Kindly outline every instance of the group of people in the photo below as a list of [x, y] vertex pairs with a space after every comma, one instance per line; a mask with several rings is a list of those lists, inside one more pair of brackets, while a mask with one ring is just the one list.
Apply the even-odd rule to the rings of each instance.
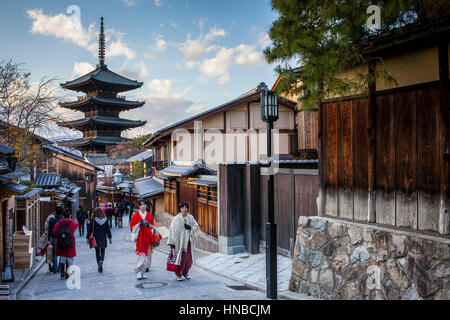
[[[175, 271], [177, 281], [182, 281], [183, 278], [190, 279], [189, 271], [194, 260], [193, 255], [193, 247], [198, 235], [199, 225], [193, 216], [188, 213], [189, 209], [189, 205], [185, 202], [181, 202], [178, 207], [180, 213], [173, 219], [169, 228], [168, 243], [171, 248], [171, 253], [175, 253], [175, 260], [174, 264], [178, 266]], [[150, 212], [146, 211], [146, 205], [145, 201], [139, 201], [139, 210], [132, 216], [130, 224], [130, 229], [133, 239], [136, 243], [136, 252], [137, 258], [135, 271], [137, 275], [138, 280], [146, 279], [144, 273], [149, 271], [151, 265], [152, 253], [161, 238], [156, 229], [154, 219]]]
[[[51, 257], [49, 265], [50, 272], [60, 273], [62, 279], [67, 279], [69, 266], [73, 265], [76, 254], [76, 244], [75, 231], [78, 227], [80, 236], [85, 235], [89, 245], [94, 237], [96, 259], [99, 273], [103, 272], [103, 266], [107, 245], [112, 243], [112, 222], [108, 216], [108, 211], [111, 207], [102, 208], [98, 207], [85, 213], [80, 205], [76, 215], [78, 222], [72, 219], [69, 211], [58, 205], [54, 213], [48, 217], [45, 226], [46, 232], [40, 240], [46, 242], [41, 252], [50, 252]], [[174, 257], [174, 263], [177, 267], [175, 271], [177, 280], [190, 279], [189, 271], [194, 261], [193, 250], [199, 229], [199, 225], [193, 216], [188, 213], [189, 209], [188, 203], [182, 202], [178, 205], [179, 213], [173, 220], [169, 228], [168, 243], [171, 248], [171, 253]], [[132, 239], [136, 244], [136, 252], [137, 259], [135, 271], [139, 280], [146, 279], [144, 274], [150, 270], [154, 248], [158, 246], [162, 237], [157, 230], [153, 216], [147, 209], [146, 201], [140, 200], [138, 209], [132, 216], [130, 213], [130, 230], [132, 234]], [[86, 221], [86, 233], [84, 226]]]

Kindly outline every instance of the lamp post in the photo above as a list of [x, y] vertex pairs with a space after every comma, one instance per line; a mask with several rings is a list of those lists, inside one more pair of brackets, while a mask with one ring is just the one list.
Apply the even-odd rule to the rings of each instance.
[[[269, 171], [267, 176], [268, 184], [268, 192], [267, 196], [268, 200], [268, 220], [266, 224], [266, 284], [267, 298], [272, 299], [277, 299], [277, 242], [276, 225], [274, 219], [274, 179], [273, 174]], [[267, 86], [263, 82], [258, 86], [261, 90], [260, 96], [261, 116], [262, 120], [267, 123], [267, 145], [268, 167], [269, 169], [272, 164], [272, 136], [273, 122], [278, 120], [278, 105], [277, 98], [274, 92], [268, 90]]]

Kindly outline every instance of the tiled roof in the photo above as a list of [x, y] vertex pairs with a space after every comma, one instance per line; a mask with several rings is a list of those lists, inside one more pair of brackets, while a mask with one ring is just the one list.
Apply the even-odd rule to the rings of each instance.
[[97, 145], [105, 145], [116, 144], [122, 142], [128, 141], [130, 139], [119, 137], [98, 136], [96, 137], [91, 137], [59, 142], [59, 145], [68, 146], [80, 146], [92, 144]]
[[136, 88], [140, 87], [144, 83], [132, 80], [131, 80], [109, 70], [105, 65], [104, 69], [99, 67], [83, 76], [72, 81], [69, 81], [60, 85], [64, 88], [69, 88], [73, 86], [79, 85], [89, 81], [97, 81], [109, 84], [122, 85]]
[[99, 97], [92, 97], [83, 100], [79, 100], [61, 103], [60, 104], [61, 107], [70, 108], [76, 108], [93, 103], [97, 103], [106, 105], [111, 106], [123, 106], [129, 109], [143, 106], [146, 103], [143, 101], [133, 101], [122, 99], [109, 98]]
[[190, 180], [186, 183], [191, 184], [193, 184], [202, 186], [215, 187], [217, 186], [217, 180], [218, 180], [216, 175], [198, 175], [195, 180]]
[[63, 154], [74, 158], [78, 160], [85, 161], [83, 157], [81, 152], [77, 150], [71, 149], [67, 147], [54, 145], [44, 145], [43, 148], [59, 154]]
[[59, 125], [66, 127], [70, 127], [78, 125], [79, 126], [85, 125], [91, 123], [95, 124], [108, 125], [118, 126], [125, 127], [137, 127], [145, 125], [148, 122], [144, 121], [138, 121], [125, 119], [117, 117], [115, 117], [93, 116], [95, 117], [88, 117], [80, 119], [69, 121], [59, 123]]
[[26, 186], [18, 183], [12, 182], [8, 182], [10, 183], [2, 184], [2, 187], [14, 192], [18, 194], [20, 194], [26, 191], [29, 188]]
[[141, 153], [131, 157], [127, 160], [128, 162], [139, 161], [144, 161], [150, 159], [153, 155], [153, 151], [151, 150], [147, 150]]
[[28, 192], [28, 193], [21, 195], [16, 196], [16, 199], [29, 199], [42, 192], [42, 189], [40, 188], [33, 188], [33, 189]]
[[199, 173], [214, 173], [215, 170], [208, 168], [204, 163], [199, 161], [195, 162], [189, 162], [173, 161], [170, 166], [160, 171], [160, 174], [171, 177], [184, 177], [192, 175]]
[[40, 187], [56, 187], [61, 185], [61, 178], [60, 174], [56, 173], [39, 173], [36, 178], [35, 180], [35, 184]]
[[8, 146], [1, 144], [0, 145], [0, 153], [4, 155], [11, 155], [14, 153], [15, 149]]
[[164, 191], [164, 185], [159, 182], [155, 180], [151, 177], [146, 177], [144, 178], [138, 179], [134, 181], [134, 184], [141, 198], [148, 198], [148, 197], [163, 193]]
[[127, 163], [128, 158], [126, 157], [118, 157], [112, 158], [107, 154], [86, 154], [85, 156], [88, 162], [94, 165], [100, 166], [105, 165], [110, 165]]

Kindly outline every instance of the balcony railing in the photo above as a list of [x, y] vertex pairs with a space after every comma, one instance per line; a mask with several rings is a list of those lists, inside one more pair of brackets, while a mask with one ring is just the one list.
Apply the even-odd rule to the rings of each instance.
[[153, 166], [156, 170], [160, 170], [164, 168], [168, 167], [169, 164], [167, 160], [163, 160], [165, 161], [153, 161], [152, 164], [152, 168]]

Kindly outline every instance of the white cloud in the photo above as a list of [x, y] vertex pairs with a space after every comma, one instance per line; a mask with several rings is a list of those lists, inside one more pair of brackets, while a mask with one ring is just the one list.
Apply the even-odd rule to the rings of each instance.
[[132, 0], [122, 0], [126, 5], [130, 7], [131, 6], [137, 5], [136, 4], [136, 2]]
[[164, 52], [167, 48], [167, 41], [164, 40], [162, 35], [160, 34], [156, 36], [154, 41], [154, 45], [150, 46], [150, 51], [143, 55], [146, 57], [155, 58], [159, 53]]
[[[94, 23], [90, 24], [87, 29], [84, 28], [78, 16], [74, 14], [70, 16], [61, 13], [53, 16], [44, 14], [42, 9], [27, 10], [28, 15], [33, 21], [30, 32], [34, 34], [41, 34], [55, 37], [82, 47], [89, 51], [96, 57], [98, 53], [98, 26]], [[136, 55], [135, 51], [123, 42], [124, 34], [113, 29], [106, 29], [106, 57], [125, 56], [128, 60], [133, 59]]]
[[141, 108], [121, 113], [121, 117], [132, 119], [147, 120], [146, 126], [134, 129], [128, 133], [131, 135], [153, 132], [159, 129], [197, 113], [196, 109], [191, 107], [195, 104], [185, 97], [192, 87], [187, 87], [178, 92], [174, 92], [174, 81], [167, 79], [154, 79], [146, 85], [147, 92], [138, 94], [138, 100], [145, 100], [145, 105]]
[[177, 26], [177, 24], [173, 21], [169, 21], [169, 24], [174, 28], [178, 27]]
[[77, 78], [86, 74], [94, 70], [95, 68], [95, 66], [94, 66], [88, 62], [75, 62], [74, 65], [71, 77], [73, 79]]
[[194, 20], [194, 24], [197, 24], [199, 26], [200, 30], [203, 30], [205, 23], [210, 19], [206, 18], [201, 18], [199, 19], [195, 21]]
[[179, 49], [183, 54], [186, 61], [186, 67], [191, 68], [195, 67], [198, 63], [198, 59], [202, 57], [205, 54], [217, 48], [215, 45], [211, 45], [212, 41], [219, 37], [224, 37], [226, 34], [225, 30], [221, 29], [213, 28], [205, 35], [200, 35], [198, 39], [194, 40], [190, 40], [190, 35], [188, 35], [186, 41], [179, 45]]
[[164, 3], [164, 1], [160, 0], [154, 0], [154, 4], [159, 7], [163, 5]]
[[149, 72], [148, 72], [146, 64], [142, 61], [139, 61], [129, 66], [125, 64], [124, 66], [117, 71], [120, 74], [130, 79], [134, 80], [141, 81], [149, 76]]
[[63, 14], [58, 14], [54, 16], [44, 15], [42, 9], [34, 9], [32, 10], [27, 10], [27, 14], [33, 21], [30, 32], [36, 34], [51, 35], [57, 38], [74, 43], [91, 51], [93, 50], [92, 43], [93, 38], [97, 35], [94, 29], [95, 24], [94, 23], [89, 26], [87, 30], [83, 27], [77, 15], [67, 16]]
[[215, 57], [203, 60], [200, 65], [199, 71], [201, 72], [200, 81], [207, 82], [211, 79], [215, 79], [219, 85], [222, 85], [230, 80], [229, 70], [234, 66], [260, 66], [266, 63], [262, 50], [267, 44], [269, 40], [268, 35], [260, 34], [258, 41], [254, 44], [250, 45], [245, 44], [241, 44], [233, 48], [221, 47]]

